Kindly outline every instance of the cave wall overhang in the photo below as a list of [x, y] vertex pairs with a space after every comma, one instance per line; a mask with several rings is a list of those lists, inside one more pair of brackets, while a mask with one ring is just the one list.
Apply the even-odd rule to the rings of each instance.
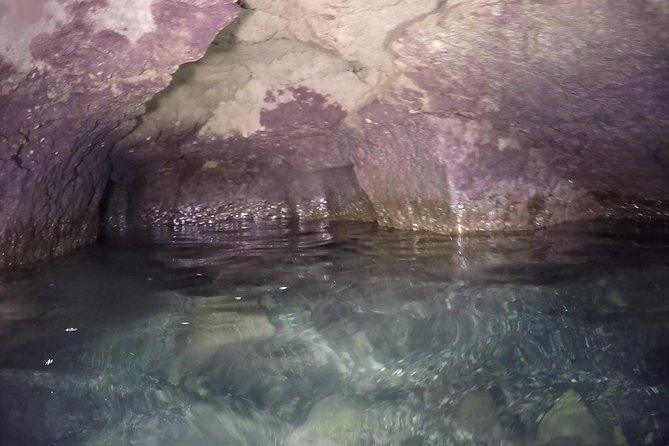
[[[328, 205], [327, 182], [303, 184], [305, 175], [331, 177], [334, 168], [352, 182], [360, 217], [393, 227], [444, 232], [524, 230], [571, 221], [617, 218], [666, 219], [669, 215], [669, 14], [665, 3], [652, 0], [618, 3], [589, 0], [561, 0], [550, 2], [488, 2], [480, 0], [449, 2], [306, 0], [248, 0], [248, 8], [233, 27], [221, 33], [202, 60], [181, 68], [170, 87], [153, 99], [139, 126], [115, 152], [119, 189], [109, 220], [112, 226], [217, 222], [232, 218], [295, 213], [298, 201], [304, 216], [337, 216], [337, 205]], [[225, 173], [240, 155], [271, 157], [291, 171], [294, 185], [304, 196], [295, 201], [290, 186], [276, 196], [268, 186], [266, 208], [233, 206], [234, 200], [256, 203], [263, 192], [243, 188], [225, 199], [217, 188], [190, 187]], [[190, 160], [188, 174], [179, 181], [170, 180], [182, 159]], [[280, 181], [271, 169], [258, 174], [258, 184]], [[133, 174], [132, 166], [139, 166], [155, 175]], [[165, 166], [163, 179], [156, 166]]]
[[[663, 1], [611, 2], [592, 0], [557, 0], [552, 2], [401, 0], [246, 0], [242, 11], [232, 0], [32, 0], [24, 2], [0, 1], [0, 239], [0, 267], [61, 254], [96, 238], [102, 202], [108, 227], [205, 224], [237, 218], [326, 218], [368, 220], [398, 228], [451, 232], [530, 229], [563, 222], [604, 218], [667, 218], [669, 212], [669, 9]], [[240, 14], [241, 18], [216, 37], [218, 31]]]
[[0, 189], [0, 267], [26, 263], [66, 252], [93, 240], [98, 233], [99, 206], [109, 172], [109, 152], [112, 146], [132, 129], [135, 119], [144, 109], [144, 103], [169, 83], [171, 74], [183, 63], [200, 57], [219, 30], [236, 18], [239, 9], [232, 0], [0, 0]]

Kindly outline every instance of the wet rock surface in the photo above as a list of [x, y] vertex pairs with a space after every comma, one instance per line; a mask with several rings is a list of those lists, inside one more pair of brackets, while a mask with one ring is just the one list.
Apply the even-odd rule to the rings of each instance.
[[538, 426], [538, 443], [549, 445], [567, 444], [580, 445], [600, 445], [613, 444], [612, 439], [607, 437], [604, 427], [600, 425], [583, 403], [580, 395], [573, 390], [569, 390], [559, 397], [559, 398], [540, 422]]
[[134, 230], [195, 225], [212, 226], [236, 221], [271, 220], [344, 220], [375, 221], [375, 214], [369, 199], [357, 183], [351, 165], [306, 172], [296, 168], [281, 157], [267, 153], [237, 152], [205, 159], [181, 158], [163, 161], [159, 164], [148, 162], [110, 185], [109, 196], [105, 209], [105, 227], [107, 235], [120, 234]]
[[476, 438], [489, 439], [493, 441], [493, 437], [497, 435], [502, 431], [497, 422], [497, 408], [490, 392], [481, 390], [475, 390], [464, 396], [457, 409], [457, 420], [468, 433]]

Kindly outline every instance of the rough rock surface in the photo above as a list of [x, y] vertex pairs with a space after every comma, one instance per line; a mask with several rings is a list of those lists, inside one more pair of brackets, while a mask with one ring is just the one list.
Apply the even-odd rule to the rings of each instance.
[[173, 227], [196, 225], [218, 225], [234, 220], [267, 220], [295, 218], [305, 220], [334, 219], [374, 221], [375, 217], [371, 204], [364, 193], [357, 185], [351, 166], [325, 169], [314, 172], [306, 172], [296, 168], [279, 156], [256, 151], [249, 154], [235, 150], [201, 158], [179, 158], [134, 165], [128, 177], [110, 187], [110, 200], [106, 206], [106, 228], [111, 232], [122, 232], [138, 228], [149, 229], [162, 226]]
[[[407, 0], [245, 0], [239, 19], [215, 38], [216, 32], [238, 13], [232, 0], [161, 0], [134, 2], [119, 0], [34, 0], [19, 3], [0, 2], [1, 35], [0, 140], [0, 266], [65, 252], [96, 237], [99, 213], [103, 211], [108, 229], [189, 223], [206, 224], [239, 217], [262, 218], [277, 216], [373, 220], [384, 226], [443, 232], [529, 229], [569, 221], [614, 218], [669, 218], [669, 11], [662, 1], [648, 0], [619, 4], [590, 0], [557, 0], [552, 2]], [[177, 64], [196, 59], [213, 40], [204, 58], [179, 69], [168, 88], [163, 89]], [[147, 100], [146, 111], [133, 127], [131, 122]]]
[[285, 1], [249, 0], [240, 21], [219, 36], [204, 59], [180, 69], [170, 87], [157, 96], [118, 156], [119, 173], [133, 163], [183, 157], [203, 160], [242, 148], [245, 153], [269, 153], [301, 172], [318, 172], [340, 166], [353, 170], [355, 187], [374, 210], [359, 215], [388, 226], [444, 232], [529, 229], [567, 221], [607, 218], [667, 218], [669, 191], [669, 13], [660, 3], [648, 0], [619, 5], [585, 0], [559, 0], [551, 3], [487, 2], [482, 0], [410, 2], [406, 0], [295, 0]]
[[489, 229], [520, 229], [564, 221], [625, 215], [651, 216], [667, 210], [665, 204], [655, 201], [668, 198], [667, 164], [669, 127], [666, 116], [669, 105], [669, 61], [667, 57], [669, 16], [656, 10], [652, 1], [618, 5], [602, 2], [563, 0], [547, 4], [506, 2], [494, 4], [473, 1], [449, 3], [406, 30], [392, 45], [406, 67], [404, 71], [423, 94], [415, 105], [416, 112], [433, 116], [429, 122], [443, 141], [438, 150], [429, 152], [433, 162], [443, 167], [450, 186], [451, 205], [459, 226], [466, 230]]
[[32, 261], [63, 253], [94, 239], [98, 233], [99, 207], [109, 172], [108, 156], [112, 145], [132, 129], [135, 117], [143, 112], [143, 104], [169, 83], [170, 75], [181, 63], [199, 58], [218, 31], [236, 17], [238, 7], [230, 0], [141, 0], [32, 0], [22, 1], [0, 0], [0, 168], [0, 267]]

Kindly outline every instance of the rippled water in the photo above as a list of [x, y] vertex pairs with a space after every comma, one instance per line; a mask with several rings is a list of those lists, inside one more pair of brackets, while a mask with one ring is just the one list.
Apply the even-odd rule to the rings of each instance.
[[266, 225], [238, 224], [212, 232], [184, 230], [177, 234], [155, 234], [161, 241], [117, 240], [38, 268], [3, 274], [0, 290], [0, 443], [10, 445], [527, 445], [557, 446], [667, 445], [669, 437], [669, 229], [656, 226], [572, 226], [533, 234], [460, 238], [387, 230], [360, 224]]

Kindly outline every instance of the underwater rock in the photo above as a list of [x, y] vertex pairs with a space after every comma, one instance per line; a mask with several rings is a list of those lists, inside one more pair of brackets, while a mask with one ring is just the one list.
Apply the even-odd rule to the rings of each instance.
[[[276, 328], [272, 325], [264, 312], [258, 309], [238, 311], [214, 311], [204, 304], [191, 311], [189, 319], [189, 328], [181, 344], [181, 352], [170, 368], [168, 374], [168, 381], [177, 386], [187, 374], [196, 375], [200, 368], [211, 359], [222, 346], [247, 341], [260, 341], [272, 338], [276, 332]], [[197, 393], [207, 393], [198, 384], [189, 382], [188, 384], [193, 384]]]
[[471, 432], [476, 437], [485, 437], [491, 434], [497, 423], [496, 413], [497, 409], [490, 393], [482, 390], [476, 390], [467, 394], [460, 403], [457, 413], [457, 418], [464, 428]]
[[538, 427], [538, 439], [537, 446], [607, 446], [611, 445], [611, 437], [601, 424], [597, 421], [582, 400], [579, 394], [570, 389], [563, 394], [541, 420]]
[[350, 446], [362, 444], [365, 425], [365, 411], [361, 400], [356, 397], [349, 397], [342, 395], [332, 395], [318, 402], [312, 409], [305, 423], [296, 429], [286, 440], [286, 446]]
[[252, 412], [244, 416], [229, 407], [220, 407], [202, 402], [187, 404], [182, 403], [174, 405], [163, 404], [149, 413], [128, 411], [120, 422], [92, 434], [86, 440], [85, 444], [93, 446], [158, 445], [185, 445], [200, 446], [223, 445], [245, 445], [250, 446], [270, 444], [276, 444], [286, 427], [267, 414]]
[[189, 331], [186, 336], [188, 345], [192, 347], [207, 347], [220, 346], [243, 341], [257, 341], [271, 338], [277, 330], [269, 321], [265, 313], [257, 309], [241, 311], [203, 312], [189, 315]]
[[338, 394], [327, 397], [317, 403], [312, 409], [306, 421], [300, 426], [286, 439], [285, 446], [361, 446], [374, 445], [401, 446], [411, 435], [412, 417], [402, 408], [394, 404], [374, 404], [368, 405], [361, 397]]
[[[198, 372], [202, 385], [206, 390], [208, 399], [212, 401], [230, 397], [270, 412], [281, 419], [293, 423], [300, 423], [306, 418], [312, 405], [316, 402], [335, 392], [340, 392], [345, 382], [342, 378], [341, 361], [331, 349], [321, 340], [321, 344], [313, 345], [319, 339], [309, 339], [309, 333], [304, 336], [298, 336], [294, 333], [284, 333], [280, 330], [274, 338], [265, 342], [251, 344], [247, 343], [236, 343], [220, 347], [213, 358]], [[185, 385], [190, 385], [188, 376]]]
[[512, 446], [516, 444], [510, 433], [503, 428], [500, 422], [499, 410], [490, 391], [484, 390], [473, 390], [465, 395], [460, 402], [458, 406], [455, 419], [458, 425], [465, 429], [456, 431], [456, 438], [463, 439], [467, 441], [485, 442], [487, 444]]

